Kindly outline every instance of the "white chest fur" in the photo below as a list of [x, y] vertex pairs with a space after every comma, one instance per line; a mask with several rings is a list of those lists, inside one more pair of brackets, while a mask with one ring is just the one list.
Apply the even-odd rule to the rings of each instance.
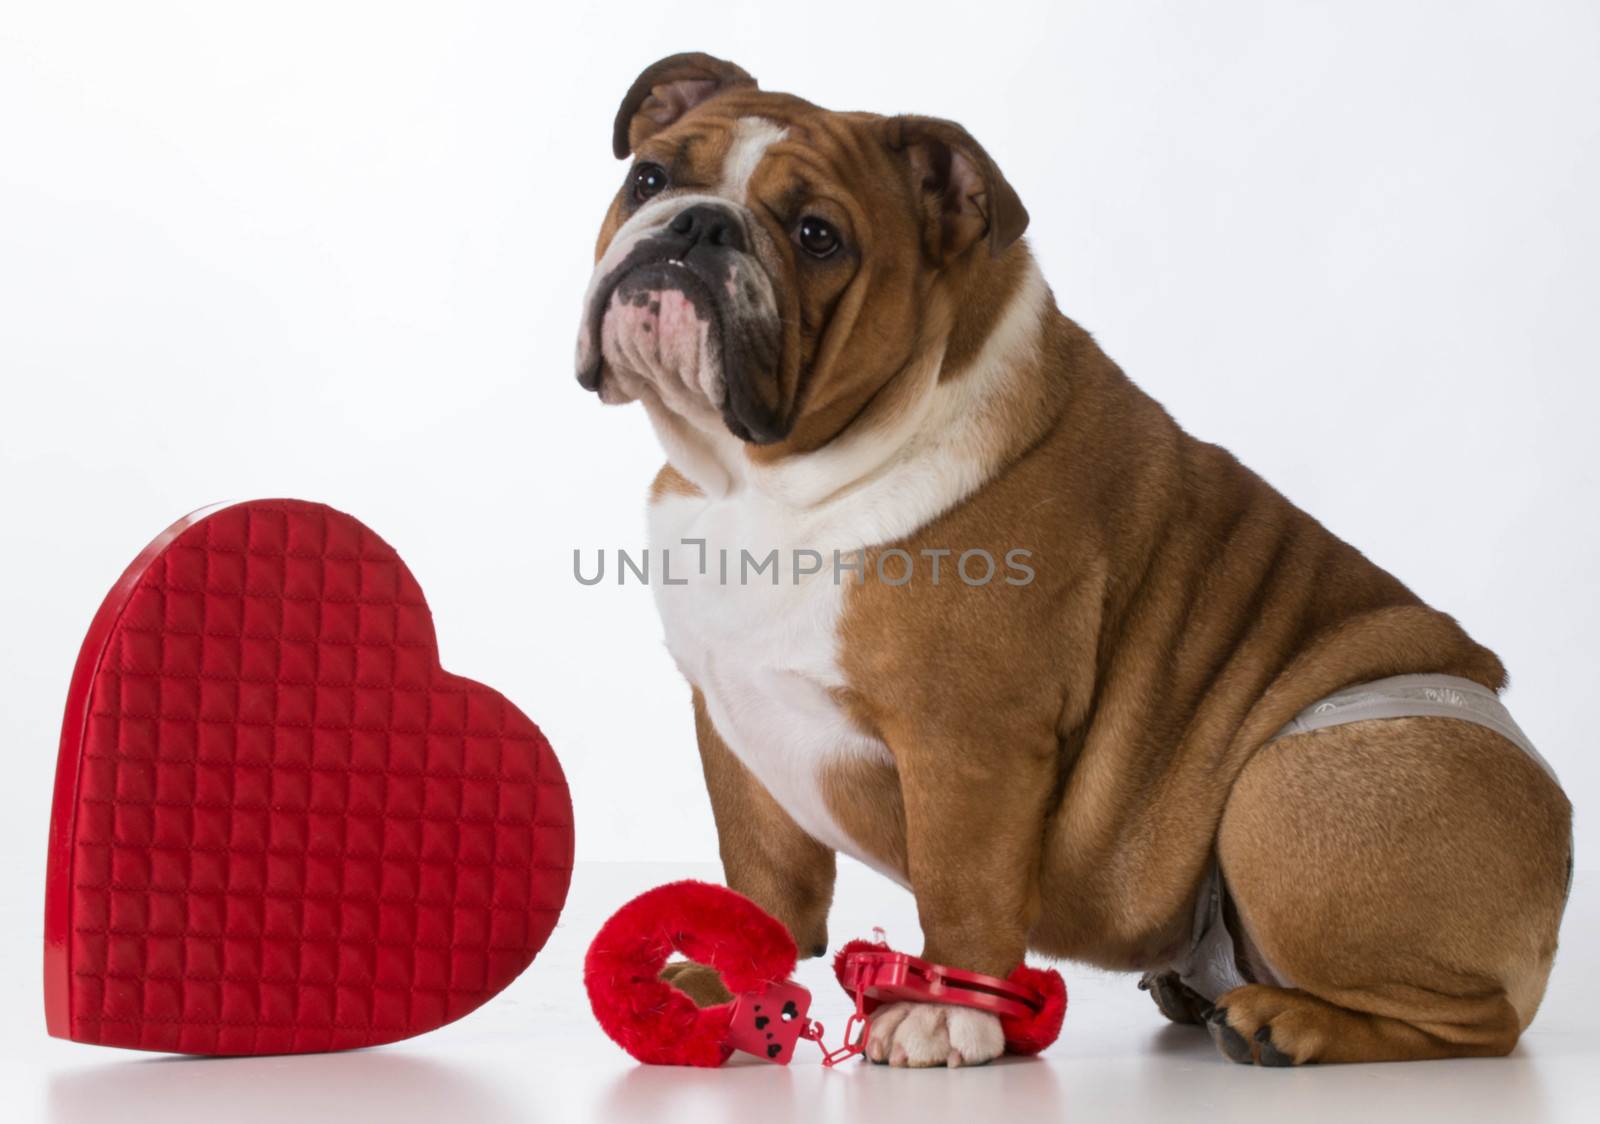
[[[972, 366], [952, 380], [940, 379], [939, 355], [911, 375], [921, 388], [913, 405], [882, 426], [856, 429], [815, 452], [758, 468], [726, 433], [700, 433], [655, 405], [651, 417], [674, 465], [702, 490], [700, 495], [661, 494], [650, 508], [651, 555], [670, 559], [651, 581], [668, 646], [684, 675], [702, 692], [712, 722], [722, 739], [803, 829], [824, 844], [874, 864], [835, 822], [820, 781], [830, 763], [854, 757], [890, 762], [888, 747], [857, 729], [836, 701], [835, 691], [846, 684], [839, 665], [839, 625], [853, 574], [835, 574], [834, 551], [854, 563], [857, 551], [904, 538], [971, 494], [990, 476], [1005, 438], [1001, 419], [1017, 407], [1014, 372], [1033, 357], [1048, 291], [1031, 262], [1028, 273]], [[796, 579], [798, 550], [820, 554], [820, 571]], [[777, 569], [753, 572], [775, 550]]]
[[[860, 856], [854, 842], [839, 828], [826, 803], [820, 781], [827, 763], [850, 757], [888, 760], [884, 744], [858, 731], [836, 702], [833, 692], [845, 684], [837, 660], [838, 627], [850, 573], [835, 579], [831, 550], [852, 551], [861, 544], [842, 540], [823, 520], [795, 519], [791, 510], [748, 489], [722, 499], [666, 495], [651, 506], [652, 555], [671, 559], [652, 583], [669, 650], [683, 673], [703, 694], [711, 720], [723, 740], [806, 832], [832, 848]], [[797, 550], [823, 553], [820, 572], [796, 577]], [[816, 565], [814, 556], [800, 555], [799, 570]]]

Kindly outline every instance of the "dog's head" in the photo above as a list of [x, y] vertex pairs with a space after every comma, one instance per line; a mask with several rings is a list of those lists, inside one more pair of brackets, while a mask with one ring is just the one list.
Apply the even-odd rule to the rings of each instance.
[[613, 153], [632, 162], [602, 224], [578, 337], [577, 380], [608, 403], [638, 400], [719, 440], [735, 439], [754, 458], [820, 448], [856, 419], [909, 364], [960, 346], [950, 338], [965, 291], [982, 271], [996, 269], [1027, 226], [1027, 212], [990, 157], [961, 126], [939, 119], [827, 111], [791, 95], [765, 92], [738, 66], [700, 53], [667, 57], [642, 72], [623, 99], [614, 124]]

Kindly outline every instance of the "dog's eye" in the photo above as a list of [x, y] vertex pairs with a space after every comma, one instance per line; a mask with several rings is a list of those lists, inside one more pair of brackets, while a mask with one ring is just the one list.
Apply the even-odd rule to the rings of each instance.
[[795, 237], [801, 247], [813, 256], [820, 258], [826, 258], [837, 249], [840, 243], [839, 235], [832, 226], [822, 219], [813, 215], [808, 215], [801, 218], [796, 231]]
[[645, 162], [638, 165], [634, 168], [632, 175], [633, 194], [637, 200], [642, 201], [658, 194], [668, 186], [668, 177], [664, 168], [657, 164]]

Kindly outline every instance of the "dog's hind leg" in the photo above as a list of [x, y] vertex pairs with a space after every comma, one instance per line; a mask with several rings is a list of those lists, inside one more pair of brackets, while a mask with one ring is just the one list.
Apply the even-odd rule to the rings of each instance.
[[1150, 973], [1140, 979], [1139, 988], [1149, 992], [1158, 1010], [1171, 1021], [1178, 1024], [1195, 1025], [1204, 1023], [1213, 1006], [1203, 997], [1181, 982], [1178, 972]]
[[1219, 861], [1246, 936], [1285, 986], [1248, 985], [1220, 995], [1207, 1024], [1224, 1055], [1236, 1061], [1275, 1065], [1321, 1062], [1405, 1060], [1509, 1053], [1532, 1019], [1545, 990], [1565, 901], [1571, 854], [1571, 806], [1555, 782], [1521, 750], [1489, 729], [1455, 719], [1418, 717], [1361, 722], [1287, 737], [1262, 749], [1240, 775], [1224, 812], [1218, 843]]

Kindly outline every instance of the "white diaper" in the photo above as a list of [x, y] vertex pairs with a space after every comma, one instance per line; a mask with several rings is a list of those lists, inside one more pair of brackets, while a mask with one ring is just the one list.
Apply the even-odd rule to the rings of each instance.
[[[1554, 771], [1513, 720], [1496, 693], [1470, 680], [1442, 674], [1417, 674], [1387, 678], [1343, 689], [1306, 708], [1269, 740], [1366, 720], [1424, 716], [1455, 718], [1490, 728], [1519, 747], [1555, 780]], [[1175, 967], [1181, 983], [1211, 1002], [1229, 990], [1254, 981], [1288, 987], [1294, 984], [1275, 971], [1275, 978], [1250, 981], [1240, 972], [1234, 938], [1225, 921], [1226, 886], [1214, 859], [1197, 900], [1190, 947], [1184, 959]]]

